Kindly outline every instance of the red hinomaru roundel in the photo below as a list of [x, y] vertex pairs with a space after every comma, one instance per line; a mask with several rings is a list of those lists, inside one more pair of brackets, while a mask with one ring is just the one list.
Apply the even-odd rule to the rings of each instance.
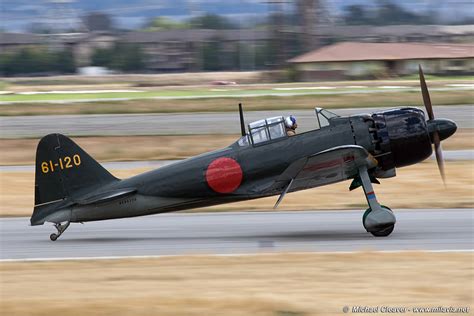
[[221, 193], [230, 193], [236, 190], [240, 185], [242, 181], [243, 175], [242, 169], [238, 162], [231, 158], [218, 158], [210, 163], [206, 171], [206, 180], [211, 189], [216, 192]]

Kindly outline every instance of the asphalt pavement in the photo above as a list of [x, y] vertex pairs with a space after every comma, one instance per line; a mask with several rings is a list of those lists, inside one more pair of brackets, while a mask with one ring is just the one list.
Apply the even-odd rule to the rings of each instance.
[[474, 244], [474, 211], [467, 209], [440, 209], [436, 210], [394, 210], [397, 217], [397, 223], [394, 231], [389, 237], [377, 238], [364, 231], [361, 221], [363, 211], [244, 212], [208, 213], [173, 213], [125, 219], [74, 224], [55, 242], [49, 241], [49, 234], [56, 231], [51, 224], [29, 227], [29, 218], [8, 218], [0, 219], [0, 259], [31, 259], [119, 257], [199, 254], [235, 254], [285, 252], [336, 252], [359, 251], [472, 251]]
[[[10, 138], [41, 137], [50, 133], [60, 133], [70, 136], [107, 136], [130, 135], [181, 135], [204, 134], [240, 134], [239, 118], [236, 105], [236, 112], [214, 112], [143, 114], [114, 114], [92, 115], [64, 115], [42, 116], [9, 116], [0, 117], [0, 138]], [[316, 119], [314, 110], [283, 110], [279, 111], [245, 111], [245, 120], [247, 124], [260, 119], [278, 116], [286, 116], [292, 114], [298, 118], [298, 131], [303, 132], [316, 128]], [[455, 121], [459, 128], [474, 128], [474, 107], [470, 105], [462, 105], [458, 106], [435, 106], [434, 110], [436, 118], [447, 118]], [[369, 113], [383, 110], [383, 108], [348, 108], [330, 110], [340, 115], [351, 115], [363, 113]], [[315, 99], [315, 107], [317, 104], [317, 99]]]

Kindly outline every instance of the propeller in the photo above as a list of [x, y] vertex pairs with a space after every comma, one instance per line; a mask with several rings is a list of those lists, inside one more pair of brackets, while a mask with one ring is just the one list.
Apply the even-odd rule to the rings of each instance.
[[[445, 172], [444, 163], [441, 145], [439, 134], [437, 129], [434, 129], [432, 133], [432, 140], [434, 145], [437, 164], [444, 184], [446, 185], [446, 179]], [[433, 121], [435, 119], [431, 101], [428, 89], [423, 72], [421, 65], [419, 65], [419, 73], [420, 83], [423, 100], [429, 119], [429, 121]]]

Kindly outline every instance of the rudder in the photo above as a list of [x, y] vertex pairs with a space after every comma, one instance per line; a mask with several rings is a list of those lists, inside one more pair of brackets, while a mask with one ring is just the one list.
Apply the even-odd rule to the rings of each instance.
[[60, 134], [49, 134], [41, 139], [38, 145], [36, 153], [35, 178], [35, 205], [61, 200], [67, 197], [72, 197], [81, 195], [96, 187], [110, 183], [118, 180], [68, 137]]

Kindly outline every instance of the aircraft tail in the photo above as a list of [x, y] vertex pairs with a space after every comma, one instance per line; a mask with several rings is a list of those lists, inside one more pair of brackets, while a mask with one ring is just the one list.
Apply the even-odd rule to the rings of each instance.
[[74, 197], [83, 195], [98, 187], [118, 180], [68, 137], [60, 134], [49, 134], [41, 139], [38, 145], [36, 154], [35, 177], [35, 210], [33, 218], [37, 209], [41, 205], [63, 200], [69, 197], [74, 198]]

